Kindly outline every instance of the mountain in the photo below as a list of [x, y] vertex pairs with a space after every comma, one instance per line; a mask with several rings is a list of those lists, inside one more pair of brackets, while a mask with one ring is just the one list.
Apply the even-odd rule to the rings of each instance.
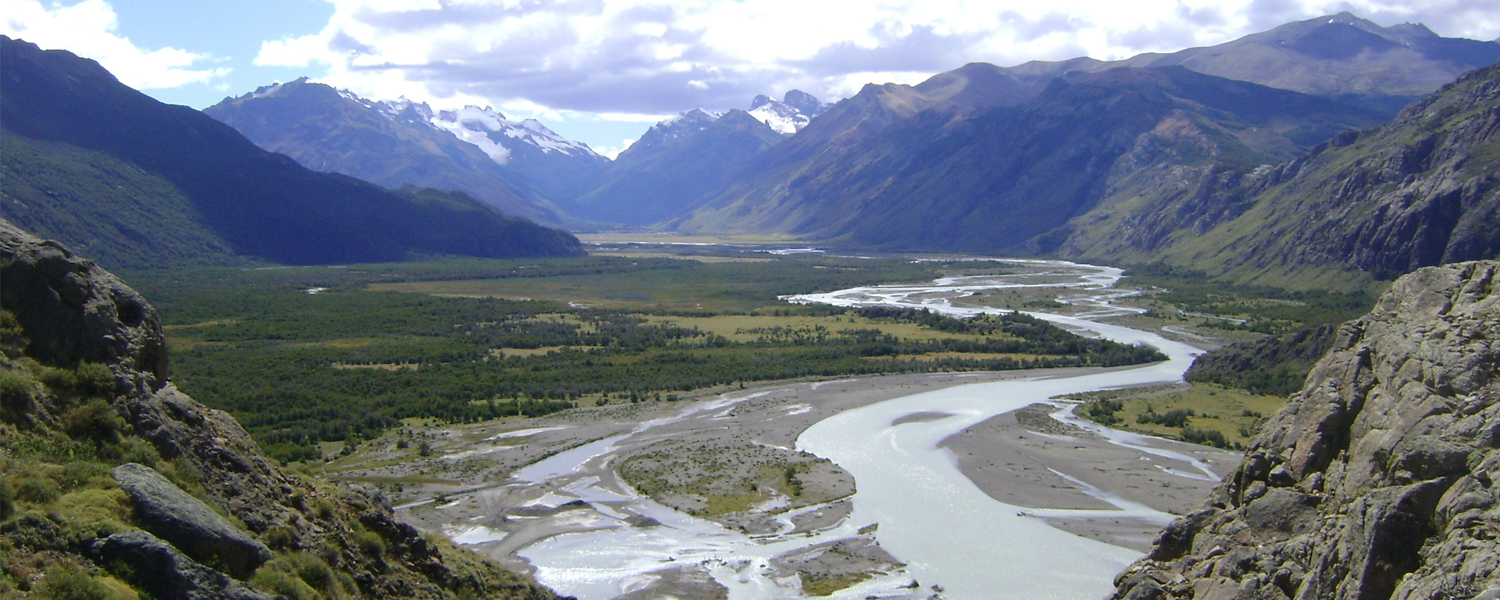
[[1416, 98], [1430, 94], [1469, 70], [1494, 64], [1500, 57], [1500, 42], [1441, 37], [1422, 25], [1407, 23], [1386, 28], [1347, 12], [1291, 23], [1211, 47], [1192, 48], [1166, 54], [1148, 53], [1117, 61], [1100, 61], [1086, 57], [1056, 62], [1036, 61], [1003, 70], [1031, 87], [1068, 72], [1097, 72], [1117, 68], [1180, 66], [1200, 73], [1316, 95], [1331, 96], [1392, 113]]
[[[1500, 256], [1500, 124], [1500, 64], [1469, 73], [1433, 95], [1406, 108], [1394, 122], [1369, 131], [1340, 134], [1307, 155], [1281, 165], [1257, 167], [1241, 180], [1183, 191], [1169, 201], [1142, 202], [1101, 211], [1073, 222], [1073, 233], [1060, 251], [1065, 255], [1126, 261], [1160, 261], [1228, 276], [1240, 282], [1298, 286], [1348, 284], [1365, 279], [1390, 279], [1423, 266]], [[1227, 212], [1234, 218], [1204, 220], [1203, 215]]]
[[872, 85], [834, 107], [788, 141], [748, 162], [725, 192], [671, 225], [684, 232], [772, 231], [889, 250], [955, 250], [981, 252], [1044, 252], [1057, 245], [1054, 230], [1115, 197], [1133, 197], [1156, 185], [1148, 176], [1134, 182], [1128, 178], [1150, 173], [1193, 174], [1219, 164], [1246, 171], [1264, 163], [1286, 161], [1336, 133], [1381, 122], [1377, 113], [1326, 99], [1199, 74], [1180, 67], [1075, 73], [1056, 79], [1035, 98], [996, 92], [1019, 89], [1014, 79], [988, 65], [970, 65], [917, 86]]
[[555, 225], [567, 220], [552, 200], [569, 200], [587, 189], [608, 161], [584, 145], [567, 141], [535, 121], [510, 122], [494, 110], [469, 107], [460, 110], [434, 112], [428, 105], [403, 99], [387, 102], [370, 100], [304, 79], [263, 87], [243, 96], [226, 99], [203, 112], [233, 127], [264, 149], [288, 155], [313, 170], [340, 173], [389, 187], [411, 184], [467, 193], [512, 214]]
[[814, 118], [825, 112], [832, 105], [824, 104], [815, 97], [799, 90], [789, 90], [780, 102], [764, 95], [758, 95], [752, 101], [748, 112], [751, 116], [764, 123], [773, 130], [784, 135], [791, 135], [802, 129]]
[[674, 217], [694, 208], [725, 185], [726, 178], [750, 160], [783, 141], [785, 137], [746, 111], [732, 110], [720, 116], [700, 109], [695, 109], [659, 123], [646, 132], [639, 141], [621, 153], [601, 178], [602, 185], [577, 200], [576, 206], [581, 215], [594, 220], [632, 225], [648, 225]]
[[557, 596], [533, 581], [396, 520], [388, 501], [378, 491], [349, 489], [287, 473], [273, 463], [230, 415], [198, 404], [170, 383], [165, 337], [158, 314], [146, 300], [114, 276], [56, 242], [39, 240], [0, 218], [0, 368], [4, 381], [0, 439], [6, 449], [5, 472], [0, 475], [0, 517], [6, 537], [0, 554], [8, 568], [0, 575], [0, 595], [48, 598], [136, 598], [211, 598], [230, 600], [343, 597], [446, 599], [480, 597], [513, 600], [557, 600]]
[[[197, 223], [184, 234], [211, 253], [228, 247], [236, 254], [291, 264], [393, 261], [424, 253], [495, 257], [578, 254], [582, 248], [571, 235], [503, 214], [467, 196], [414, 190], [392, 191], [345, 176], [312, 172], [286, 156], [263, 151], [230, 127], [190, 108], [162, 104], [120, 83], [97, 63], [63, 51], [45, 51], [23, 41], [0, 38], [0, 59], [4, 63], [0, 92], [4, 136], [30, 147], [28, 152], [4, 155], [8, 171], [33, 174], [19, 180], [14, 196], [8, 179], [0, 214], [47, 236], [95, 245], [128, 245], [131, 238], [171, 238], [179, 233], [173, 224]], [[84, 204], [75, 208], [62, 198], [84, 187], [56, 176], [97, 170], [126, 169], [111, 181], [130, 181], [139, 191], [71, 198]], [[90, 223], [57, 213], [77, 210], [102, 220]], [[149, 206], [110, 206], [126, 197]], [[44, 162], [66, 163], [66, 168], [50, 171], [39, 166]], [[142, 217], [154, 211], [167, 215], [159, 220]], [[176, 193], [149, 193], [165, 185]], [[68, 228], [51, 229], [56, 223], [72, 223]], [[156, 261], [128, 266], [160, 266]]]
[[543, 196], [560, 203], [573, 199], [595, 186], [598, 175], [611, 162], [583, 143], [568, 140], [547, 128], [535, 119], [525, 119], [519, 122], [510, 121], [493, 109], [469, 106], [459, 110], [438, 112], [431, 121], [433, 125], [448, 130], [463, 140], [487, 149], [487, 153], [498, 163], [538, 189]]
[[1479, 261], [1424, 268], [1396, 280], [1368, 315], [1339, 327], [1333, 349], [1319, 360], [1299, 392], [1261, 427], [1239, 467], [1213, 491], [1200, 510], [1174, 521], [1156, 539], [1150, 553], [1117, 577], [1111, 599], [1296, 598], [1339, 600], [1497, 597], [1496, 557], [1500, 555], [1500, 507], [1494, 475], [1500, 467], [1500, 389], [1496, 374], [1500, 348], [1488, 340], [1500, 339], [1500, 262]]

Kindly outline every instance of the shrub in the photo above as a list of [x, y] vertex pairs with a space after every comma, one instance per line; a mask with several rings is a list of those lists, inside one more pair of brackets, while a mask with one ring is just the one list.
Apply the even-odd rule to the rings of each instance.
[[0, 475], [0, 521], [8, 520], [15, 512], [15, 503], [16, 495], [15, 491], [10, 484], [8, 478]]
[[323, 596], [311, 587], [294, 576], [283, 571], [270, 568], [262, 568], [255, 574], [250, 583], [257, 589], [282, 596], [290, 600], [322, 600]]
[[378, 557], [383, 555], [385, 551], [385, 541], [377, 533], [367, 530], [360, 529], [354, 533], [354, 541], [357, 548], [362, 552], [373, 557]]
[[91, 461], [73, 461], [66, 463], [63, 467], [60, 480], [63, 489], [72, 490], [86, 486], [96, 480], [112, 481], [108, 467], [102, 463]]
[[64, 431], [76, 439], [87, 439], [105, 443], [118, 443], [121, 439], [120, 433], [126, 426], [112, 405], [104, 399], [96, 398], [83, 405], [70, 409], [62, 416], [61, 423]]
[[297, 553], [286, 557], [289, 565], [299, 578], [313, 588], [325, 594], [332, 594], [337, 592], [338, 580], [333, 570], [319, 557], [304, 553]]
[[60, 497], [61, 491], [57, 484], [50, 479], [40, 476], [23, 477], [16, 485], [16, 496], [19, 500], [36, 504], [48, 504]]
[[38, 390], [35, 382], [24, 374], [15, 372], [0, 373], [0, 419], [8, 423], [18, 424], [26, 421], [28, 416], [35, 411], [35, 402]]
[[1181, 428], [1187, 426], [1190, 418], [1196, 416], [1195, 412], [1190, 409], [1173, 409], [1163, 414], [1159, 414], [1148, 408], [1147, 412], [1145, 412], [1137, 416], [1138, 423], [1145, 424], [1158, 424], [1163, 426]]
[[1182, 430], [1181, 439], [1188, 442], [1205, 445], [1209, 445], [1220, 448], [1230, 448], [1229, 442], [1221, 432], [1216, 430], [1204, 430], [1188, 427]]
[[58, 564], [48, 569], [35, 589], [37, 597], [49, 600], [136, 600], [139, 596], [126, 585], [110, 577], [95, 577], [82, 568], [71, 564]]

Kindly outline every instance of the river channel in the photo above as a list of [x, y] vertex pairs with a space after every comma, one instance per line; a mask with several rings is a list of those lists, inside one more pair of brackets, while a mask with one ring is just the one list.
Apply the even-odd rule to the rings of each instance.
[[[851, 515], [837, 527], [807, 535], [755, 538], [638, 498], [638, 503], [664, 526], [647, 528], [615, 528], [556, 536], [527, 547], [518, 553], [534, 566], [539, 582], [584, 600], [606, 600], [629, 588], [628, 579], [665, 560], [704, 563], [715, 581], [729, 589], [729, 600], [767, 600], [802, 597], [767, 574], [771, 557], [872, 529], [881, 546], [906, 565], [901, 572], [871, 579], [832, 595], [839, 599], [939, 597], [953, 599], [1094, 599], [1110, 591], [1112, 577], [1140, 553], [1079, 536], [1048, 525], [1032, 511], [1002, 503], [985, 494], [960, 472], [951, 453], [938, 445], [949, 437], [986, 419], [1061, 395], [1101, 389], [1180, 380], [1199, 350], [1154, 334], [1098, 321], [1130, 311], [1111, 302], [1133, 292], [1116, 288], [1123, 272], [1114, 268], [1053, 261], [1009, 261], [1026, 268], [1015, 274], [944, 278], [925, 285], [867, 287], [784, 298], [789, 302], [924, 308], [957, 316], [1006, 312], [983, 304], [981, 293], [1017, 288], [1055, 288], [1059, 299], [1077, 309], [1069, 315], [1029, 313], [1086, 335], [1154, 346], [1170, 357], [1168, 361], [1135, 368], [1067, 377], [1043, 377], [956, 386], [905, 396], [841, 412], [811, 425], [796, 439], [796, 448], [829, 459], [853, 475], [857, 486]], [[650, 431], [666, 421], [641, 424], [633, 433], [600, 440], [522, 470], [516, 477], [535, 481], [567, 472], [607, 454], [623, 439]], [[1105, 494], [1099, 496], [1115, 507], [1108, 510], [1047, 510], [1052, 517], [1079, 514], [1122, 515], [1166, 524], [1172, 516]], [[584, 484], [569, 487], [582, 499], [619, 500], [620, 494]], [[686, 411], [677, 419], [722, 408], [750, 398], [727, 396]], [[1134, 436], [1091, 427], [1122, 446], [1133, 444]], [[902, 419], [913, 414], [939, 415], [930, 421]], [[1180, 473], [1184, 478], [1213, 476], [1204, 468], [1202, 473]]]

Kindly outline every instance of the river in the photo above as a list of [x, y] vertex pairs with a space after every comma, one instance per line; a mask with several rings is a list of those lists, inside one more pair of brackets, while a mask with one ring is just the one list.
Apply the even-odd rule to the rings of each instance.
[[[893, 399], [839, 413], [814, 424], [797, 439], [797, 448], [831, 460], [854, 476], [857, 487], [851, 516], [838, 528], [809, 536], [765, 542], [648, 502], [663, 527], [612, 529], [553, 537], [519, 552], [536, 567], [540, 582], [584, 600], [604, 600], [620, 593], [621, 581], [665, 560], [707, 562], [714, 580], [728, 588], [730, 600], [768, 600], [800, 597], [765, 574], [771, 556], [835, 539], [874, 524], [880, 545], [908, 565], [903, 574], [875, 578], [832, 595], [839, 600], [878, 597], [926, 597], [936, 588], [948, 599], [1094, 599], [1109, 592], [1113, 575], [1139, 556], [1137, 552], [1070, 534], [986, 495], [959, 471], [950, 453], [937, 445], [943, 440], [988, 418], [1060, 395], [1116, 387], [1179, 380], [1199, 350], [1156, 335], [1095, 320], [1131, 310], [1112, 305], [1112, 301], [1133, 292], [1115, 288], [1123, 273], [1119, 269], [1054, 261], [1010, 261], [1025, 268], [1020, 274], [944, 278], [925, 285], [877, 286], [790, 297], [786, 301], [851, 306], [891, 306], [923, 308], [957, 316], [1006, 312], [983, 305], [976, 294], [1013, 288], [1057, 288], [1061, 300], [1077, 309], [1071, 316], [1029, 313], [1086, 335], [1155, 346], [1169, 356], [1168, 361], [1135, 368], [1071, 377], [1047, 377], [957, 386]], [[545, 476], [606, 452], [618, 440], [608, 439], [522, 472], [526, 478]], [[1096, 512], [1167, 521], [1171, 516], [1128, 502], [1112, 501], [1118, 510]], [[917, 413], [944, 413], [944, 418], [893, 425], [899, 418]], [[1130, 444], [1133, 436], [1098, 429], [1120, 444]], [[731, 397], [716, 401], [714, 409], [737, 400]], [[920, 593], [907, 587], [913, 579], [921, 583]]]

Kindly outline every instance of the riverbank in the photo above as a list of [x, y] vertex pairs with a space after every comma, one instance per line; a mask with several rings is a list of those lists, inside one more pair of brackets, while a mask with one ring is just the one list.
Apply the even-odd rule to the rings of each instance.
[[347, 477], [401, 477], [412, 484], [399, 490], [403, 518], [534, 574], [545, 584], [587, 600], [642, 596], [773, 598], [833, 592], [833, 598], [925, 598], [944, 588], [956, 598], [979, 597], [1002, 587], [1014, 598], [1086, 596], [1101, 588], [1175, 512], [1186, 512], [1182, 498], [1201, 498], [1227, 460], [1199, 447], [1119, 435], [1084, 424], [1063, 424], [1051, 398], [1095, 389], [1177, 381], [1198, 350], [1157, 336], [1096, 321], [1135, 310], [1110, 308], [1108, 302], [1131, 292], [1111, 289], [1119, 270], [1062, 263], [1038, 263], [1035, 273], [944, 279], [931, 286], [889, 286], [823, 294], [792, 301], [925, 307], [962, 315], [986, 310], [948, 304], [977, 290], [1043, 286], [1071, 289], [1070, 303], [1094, 307], [1071, 316], [1037, 316], [1119, 341], [1154, 344], [1173, 358], [1155, 365], [1110, 369], [904, 375], [787, 383], [719, 392], [689, 401], [600, 407], [525, 421], [409, 432], [434, 444], [434, 458], [416, 463], [349, 465]]

